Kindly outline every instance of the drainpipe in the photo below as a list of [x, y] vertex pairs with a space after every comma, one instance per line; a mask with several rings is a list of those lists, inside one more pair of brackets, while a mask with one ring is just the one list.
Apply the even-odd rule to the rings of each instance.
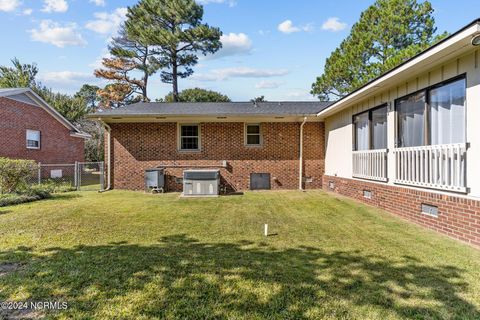
[[302, 124], [301, 122], [300, 131], [300, 138], [299, 147], [300, 151], [299, 156], [299, 190], [302, 190], [303, 192], [303, 128], [307, 120], [307, 117], [304, 117]]
[[106, 123], [100, 120], [102, 125], [104, 128], [107, 134], [108, 139], [107, 140], [107, 160], [108, 158], [107, 165], [107, 186], [105, 190], [103, 191], [107, 191], [111, 189], [111, 127]]

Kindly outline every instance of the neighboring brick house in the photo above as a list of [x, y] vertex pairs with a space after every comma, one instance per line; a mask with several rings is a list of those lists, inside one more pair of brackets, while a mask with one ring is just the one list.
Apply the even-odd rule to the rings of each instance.
[[88, 135], [81, 132], [29, 88], [21, 88], [19, 89], [0, 89], [0, 157], [6, 157], [16, 159], [27, 159], [48, 164], [71, 164], [77, 161], [84, 161], [84, 142]]
[[304, 180], [301, 187], [310, 188], [321, 188], [324, 168], [324, 124], [318, 121], [316, 113], [326, 107], [329, 103], [313, 102], [249, 102], [245, 103], [140, 103], [121, 109], [106, 111], [94, 115], [109, 125], [111, 132], [111, 186], [119, 189], [144, 190], [144, 170], [153, 167], [166, 167], [167, 184], [166, 189], [172, 191], [181, 191], [183, 170], [190, 168], [217, 168], [221, 170], [222, 184], [229, 190], [239, 191], [249, 189], [251, 174], [262, 173], [269, 175], [270, 189], [294, 189], [300, 187], [300, 132], [303, 131], [302, 167]]
[[180, 178], [184, 170], [193, 167], [220, 167], [223, 184], [234, 190], [243, 190], [251, 188], [251, 174], [267, 173], [271, 189], [321, 188], [339, 193], [387, 210], [405, 219], [480, 247], [480, 85], [480, 20], [476, 20], [438, 43], [339, 100], [332, 103], [311, 102], [213, 103], [140, 103], [125, 108], [98, 113], [92, 116], [103, 121], [110, 132], [110, 151], [107, 155], [107, 161], [110, 165], [112, 188], [143, 190], [143, 173], [146, 168], [162, 166], [166, 169], [168, 190], [181, 190]]

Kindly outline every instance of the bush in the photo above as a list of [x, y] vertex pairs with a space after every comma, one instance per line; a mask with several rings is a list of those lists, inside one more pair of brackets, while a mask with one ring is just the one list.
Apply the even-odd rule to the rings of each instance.
[[0, 194], [11, 193], [18, 192], [19, 190], [27, 188], [27, 183], [28, 181], [36, 171], [37, 166], [35, 162], [31, 160], [17, 160], [5, 158], [0, 157]]
[[45, 190], [31, 190], [30, 193], [22, 194], [0, 194], [0, 207], [19, 204], [29, 202], [35, 201], [43, 199], [48, 198], [52, 195], [49, 194], [51, 193], [45, 192]]
[[45, 189], [47, 190], [51, 193], [61, 193], [74, 191], [77, 189], [68, 181], [58, 181], [51, 179], [47, 180], [43, 180], [41, 186]]

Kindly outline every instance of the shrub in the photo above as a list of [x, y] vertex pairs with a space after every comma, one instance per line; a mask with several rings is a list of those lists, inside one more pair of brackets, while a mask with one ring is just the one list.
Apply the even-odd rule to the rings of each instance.
[[0, 193], [11, 193], [16, 192], [27, 187], [27, 183], [34, 173], [37, 166], [35, 162], [30, 160], [19, 160], [4, 158], [0, 157]]
[[16, 194], [4, 194], [0, 195], [0, 207], [19, 204], [29, 202], [35, 201], [41, 199], [37, 196], [33, 196]]
[[0, 207], [18, 204], [49, 198], [51, 197], [51, 191], [47, 188], [41, 185], [35, 185], [23, 190], [19, 193], [0, 194]]

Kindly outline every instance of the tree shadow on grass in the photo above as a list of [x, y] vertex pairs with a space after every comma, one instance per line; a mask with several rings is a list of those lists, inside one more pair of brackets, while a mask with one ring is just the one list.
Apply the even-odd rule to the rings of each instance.
[[462, 270], [452, 266], [430, 267], [413, 257], [407, 256], [395, 259], [372, 255], [365, 255], [358, 251], [344, 251], [328, 252], [312, 247], [277, 250], [268, 245], [259, 246], [247, 241], [236, 243], [203, 243], [182, 234], [162, 238], [158, 245], [144, 246], [122, 242], [99, 246], [79, 246], [72, 248], [51, 248], [41, 253], [34, 253], [28, 248], [0, 252], [0, 260], [25, 265], [19, 270], [0, 278], [0, 300], [5, 300], [18, 291], [26, 293], [33, 300], [60, 300], [69, 302], [69, 309], [61, 312], [63, 316], [114, 318], [221, 318], [294, 318], [298, 319], [315, 318], [397, 317], [406, 319], [443, 318], [480, 318], [480, 311], [471, 303], [459, 295], [469, 289], [462, 277]]

